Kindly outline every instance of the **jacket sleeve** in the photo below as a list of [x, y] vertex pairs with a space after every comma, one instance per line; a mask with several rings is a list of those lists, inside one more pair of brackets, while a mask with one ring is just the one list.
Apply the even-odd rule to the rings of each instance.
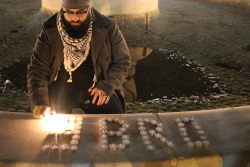
[[50, 48], [48, 37], [45, 31], [44, 24], [43, 24], [41, 33], [38, 35], [34, 49], [30, 64], [28, 65], [27, 76], [27, 83], [28, 91], [31, 102], [31, 106], [38, 105], [49, 105], [48, 89], [49, 75], [52, 62], [51, 53], [51, 46]]
[[109, 29], [109, 37], [111, 45], [112, 64], [111, 65], [108, 71], [107, 77], [104, 80], [98, 81], [96, 87], [106, 92], [107, 95], [110, 96], [114, 93], [114, 90], [120, 89], [125, 78], [126, 77], [130, 66], [131, 58], [129, 54], [129, 50], [127, 46], [126, 42], [123, 36], [114, 20], [112, 20], [112, 23]]

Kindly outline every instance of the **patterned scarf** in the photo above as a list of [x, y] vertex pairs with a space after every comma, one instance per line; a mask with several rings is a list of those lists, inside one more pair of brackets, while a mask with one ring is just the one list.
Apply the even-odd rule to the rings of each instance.
[[68, 82], [72, 82], [72, 72], [76, 70], [86, 59], [89, 53], [90, 48], [90, 44], [92, 37], [92, 28], [93, 20], [91, 10], [89, 9], [90, 18], [90, 22], [87, 31], [86, 35], [79, 39], [72, 38], [66, 33], [65, 26], [62, 20], [63, 15], [63, 11], [62, 9], [58, 12], [57, 19], [57, 26], [64, 48], [63, 50], [64, 54], [64, 66], [67, 72], [69, 73], [70, 77], [67, 81]]

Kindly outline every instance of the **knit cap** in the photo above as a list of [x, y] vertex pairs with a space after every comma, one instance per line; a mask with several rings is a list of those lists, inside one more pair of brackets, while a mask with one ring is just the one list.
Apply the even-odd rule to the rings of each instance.
[[62, 0], [62, 7], [64, 7], [68, 9], [83, 9], [88, 8], [92, 6], [92, 0]]

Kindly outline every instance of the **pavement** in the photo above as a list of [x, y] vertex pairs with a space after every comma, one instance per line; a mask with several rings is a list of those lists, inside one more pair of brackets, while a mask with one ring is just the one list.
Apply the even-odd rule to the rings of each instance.
[[[144, 18], [132, 18], [117, 20], [119, 26], [126, 39], [129, 46], [137, 47], [158, 48], [176, 50], [180, 52], [192, 61], [205, 67], [207, 73], [220, 78], [226, 85], [230, 86], [231, 92], [225, 97], [221, 97], [205, 104], [187, 103], [185, 108], [175, 105], [174, 100], [170, 105], [174, 107], [165, 108], [166, 104], [143, 104], [143, 110], [140, 102], [132, 104], [128, 109], [129, 113], [140, 112], [152, 112], [155, 108], [158, 112], [207, 109], [242, 106], [250, 104], [250, 33], [249, 29], [250, 25], [250, 18], [249, 4], [246, 0], [238, 1], [229, 0], [225, 1], [215, 0], [211, 1], [205, 0], [159, 0], [159, 13], [155, 15], [149, 15], [150, 21], [147, 31], [144, 22]], [[13, 0], [2, 0], [0, 3], [1, 25], [0, 34], [0, 66], [4, 66], [11, 63], [20, 61], [31, 56], [37, 34], [39, 33], [41, 22], [46, 19], [48, 15], [40, 12], [41, 2], [37, 0], [32, 1], [28, 0], [17, 1]], [[21, 100], [16, 105], [15, 97], [7, 95], [1, 94], [0, 99], [4, 102], [0, 106], [0, 110], [15, 111], [19, 108], [21, 112], [28, 110], [27, 95], [23, 94]], [[15, 103], [15, 107], [11, 106]]]

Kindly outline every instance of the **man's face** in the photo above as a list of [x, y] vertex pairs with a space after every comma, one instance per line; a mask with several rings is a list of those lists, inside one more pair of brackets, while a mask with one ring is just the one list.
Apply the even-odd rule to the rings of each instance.
[[89, 10], [90, 9], [67, 9], [63, 7], [63, 11], [65, 20], [74, 28], [78, 28], [87, 18]]

